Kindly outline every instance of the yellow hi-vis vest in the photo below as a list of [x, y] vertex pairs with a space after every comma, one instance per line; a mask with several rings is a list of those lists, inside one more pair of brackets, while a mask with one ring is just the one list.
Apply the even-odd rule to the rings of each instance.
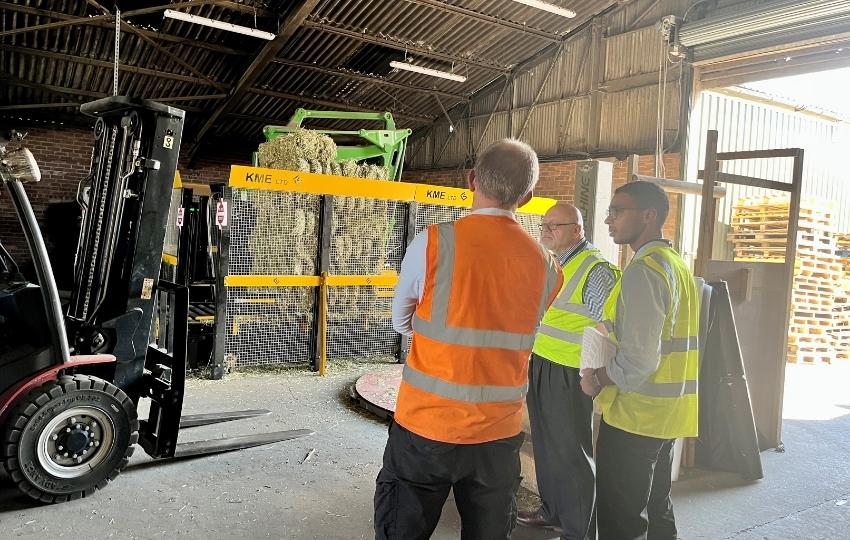
[[598, 324], [582, 301], [583, 291], [589, 275], [593, 268], [600, 264], [608, 265], [619, 281], [620, 272], [617, 267], [607, 262], [601, 252], [595, 248], [588, 248], [575, 255], [563, 267], [564, 283], [556, 299], [545, 313], [535, 338], [533, 349], [534, 353], [555, 363], [575, 368], [580, 368], [580, 361], [582, 337], [585, 328]]
[[[670, 291], [670, 310], [665, 319], [662, 330], [659, 368], [634, 392], [620, 391], [617, 386], [606, 386], [597, 398], [605, 423], [631, 433], [662, 439], [698, 436], [698, 379], [699, 293], [693, 275], [677, 253], [667, 245], [649, 246], [629, 264], [645, 264], [663, 277]], [[616, 318], [620, 286], [619, 281], [605, 307], [606, 320], [614, 322], [611, 337], [616, 342], [618, 323]]]

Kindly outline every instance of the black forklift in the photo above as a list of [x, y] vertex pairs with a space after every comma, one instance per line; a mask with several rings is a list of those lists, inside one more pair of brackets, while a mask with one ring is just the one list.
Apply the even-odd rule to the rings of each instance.
[[[60, 299], [43, 239], [23, 185], [41, 180], [38, 165], [18, 133], [0, 143], [0, 178], [17, 213], [32, 257], [36, 283], [27, 281], [8, 252], [0, 246], [0, 462], [15, 484], [31, 497], [50, 504], [85, 497], [108, 485], [127, 464], [137, 443], [153, 458], [172, 459], [241, 449], [310, 435], [310, 430], [294, 430], [178, 444], [180, 429], [269, 414], [266, 409], [181, 416], [185, 382], [189, 293], [186, 287], [160, 279], [160, 266], [185, 112], [159, 103], [129, 97], [112, 97], [81, 105], [81, 112], [96, 119], [90, 175], [80, 184], [77, 199], [82, 208], [82, 222], [74, 264], [73, 288], [65, 301]], [[146, 418], [139, 419], [140, 402], [150, 400]]]

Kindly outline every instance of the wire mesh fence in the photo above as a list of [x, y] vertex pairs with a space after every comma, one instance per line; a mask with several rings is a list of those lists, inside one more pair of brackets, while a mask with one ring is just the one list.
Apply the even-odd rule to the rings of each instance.
[[[408, 205], [395, 201], [346, 197], [334, 197], [334, 204], [329, 273], [333, 275], [367, 275], [398, 274], [404, 250], [404, 236]], [[328, 302], [327, 356], [330, 359], [365, 359], [390, 358], [398, 354], [399, 336], [392, 328], [391, 315], [392, 288], [371, 286], [329, 287]]]
[[[470, 214], [470, 210], [467, 208], [429, 204], [418, 204], [416, 207], [415, 229], [417, 234], [432, 224], [454, 221]], [[542, 220], [542, 215], [518, 212], [516, 215], [518, 223], [536, 240], [540, 241], [540, 232], [539, 227]]]
[[[277, 191], [231, 189], [230, 194], [228, 273], [232, 275], [315, 275], [317, 266], [319, 231], [319, 196]], [[227, 308], [225, 350], [225, 362], [230, 367], [292, 363], [304, 363], [310, 361], [315, 321], [315, 289], [308, 287], [232, 287], [227, 290]]]
[[[408, 239], [432, 224], [456, 220], [470, 213], [468, 208], [357, 197], [334, 196], [323, 203], [321, 196], [279, 191], [233, 188], [230, 192], [228, 274], [239, 276], [319, 276], [321, 269], [320, 246], [326, 246], [326, 272], [333, 276], [398, 276]], [[225, 362], [231, 368], [244, 366], [316, 362], [318, 332], [317, 287], [281, 286], [265, 282], [264, 286], [231, 286], [227, 288]], [[391, 311], [394, 287], [367, 285], [327, 286], [326, 356], [330, 363], [336, 360], [394, 361], [400, 353], [401, 338], [393, 329]], [[540, 215], [518, 214], [518, 220], [531, 235], [539, 239]], [[322, 204], [328, 205], [323, 214], [331, 221], [322, 225]]]
[[225, 363], [228, 368], [247, 366], [304, 363], [308, 361], [312, 353], [315, 319], [312, 304], [314, 289], [303, 287], [240, 288], [228, 290], [226, 329]]

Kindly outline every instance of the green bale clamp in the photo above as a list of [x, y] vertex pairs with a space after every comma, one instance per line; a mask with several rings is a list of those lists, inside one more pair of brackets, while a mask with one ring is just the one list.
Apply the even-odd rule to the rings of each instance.
[[267, 141], [271, 141], [283, 135], [301, 129], [305, 120], [312, 119], [351, 121], [378, 121], [384, 123], [384, 129], [332, 130], [306, 128], [330, 136], [337, 146], [336, 160], [340, 162], [350, 160], [360, 162], [366, 160], [374, 162], [388, 169], [390, 179], [397, 181], [401, 179], [407, 139], [412, 133], [412, 129], [397, 129], [391, 112], [354, 112], [307, 110], [299, 107], [285, 126], [267, 125], [262, 130]]

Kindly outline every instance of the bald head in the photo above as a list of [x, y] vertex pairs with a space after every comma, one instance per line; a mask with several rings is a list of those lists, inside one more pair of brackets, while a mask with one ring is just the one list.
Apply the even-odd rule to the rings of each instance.
[[563, 202], [559, 202], [547, 211], [543, 218], [541, 228], [541, 241], [545, 247], [557, 254], [562, 253], [584, 239], [583, 219], [579, 210], [571, 204]]
[[558, 202], [545, 214], [544, 218], [549, 217], [561, 221], [576, 222], [583, 226], [583, 219], [579, 210], [572, 204], [564, 202]]
[[506, 208], [516, 207], [524, 197], [532, 191], [537, 182], [539, 174], [539, 166], [536, 153], [529, 145], [513, 139], [503, 139], [490, 145], [479, 155], [474, 168], [474, 175], [477, 189], [484, 195]]

